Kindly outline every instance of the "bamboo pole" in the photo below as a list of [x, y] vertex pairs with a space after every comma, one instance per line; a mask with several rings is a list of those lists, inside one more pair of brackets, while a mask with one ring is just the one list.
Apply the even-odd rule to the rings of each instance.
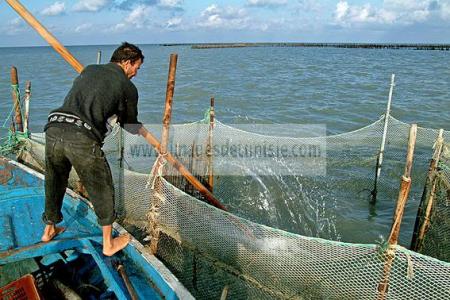
[[28, 132], [29, 130], [29, 107], [31, 96], [31, 83], [30, 81], [26, 81], [25, 93], [24, 102], [25, 109], [24, 110], [24, 132]]
[[97, 64], [100, 64], [101, 62], [102, 52], [99, 50], [97, 53]]
[[[227, 210], [194, 176], [177, 160], [168, 152], [166, 159], [192, 184], [197, 188], [202, 195], [207, 199], [209, 203], [223, 210]], [[45, 38], [52, 35], [39, 24], [44, 30], [37, 30], [40, 35], [49, 42], [60, 55], [78, 72], [82, 71], [83, 67], [73, 56], [69, 51], [60, 51], [57, 49], [65, 49], [56, 38], [50, 39], [52, 43]], [[5, 0], [25, 19], [34, 20], [35, 22], [27, 22], [34, 28], [35, 23], [39, 23], [35, 19], [18, 1], [12, 0]], [[148, 130], [143, 127], [138, 131], [159, 153], [160, 149], [160, 143]]]
[[[437, 183], [436, 172], [439, 161], [442, 153], [444, 141], [443, 136], [443, 129], [440, 129], [435, 143], [435, 150], [431, 159], [428, 173], [426, 185], [424, 189], [420, 205], [419, 206], [414, 228], [413, 236], [411, 244], [411, 250], [419, 252], [423, 246], [423, 242], [427, 231], [430, 225], [430, 219], [431, 213], [434, 203], [434, 199], [436, 191]], [[427, 186], [432, 185], [429, 193], [428, 192]], [[423, 211], [425, 205], [425, 215], [423, 216]]]
[[390, 115], [391, 106], [393, 91], [395, 84], [395, 74], [392, 74], [389, 95], [388, 100], [387, 107], [384, 119], [384, 126], [382, 140], [379, 153], [377, 158], [374, 187], [371, 193], [372, 197], [370, 202], [375, 205], [376, 201], [377, 195], [378, 189], [377, 191], [378, 182], [381, 172], [381, 168], [383, 161], [385, 146], [387, 135], [388, 124]]
[[393, 220], [393, 222], [388, 240], [388, 247], [385, 253], [386, 260], [384, 265], [383, 276], [378, 286], [378, 291], [379, 293], [377, 299], [385, 299], [388, 290], [390, 273], [395, 255], [395, 251], [400, 231], [400, 226], [401, 224], [405, 206], [407, 201], [411, 185], [411, 172], [417, 133], [417, 124], [412, 124], [410, 128], [406, 160], [405, 168], [403, 176], [401, 178], [400, 188]]
[[214, 109], [215, 101], [214, 97], [211, 97], [210, 102], [210, 119], [208, 136], [208, 140], [207, 153], [206, 153], [208, 160], [208, 181], [209, 189], [212, 193], [213, 192], [214, 184], [214, 178], [213, 157], [213, 133], [215, 118], [215, 111]]
[[42, 36], [62, 57], [79, 73], [81, 72], [84, 67], [79, 61], [75, 59], [71, 53], [42, 25], [19, 1], [15, 0], [5, 0], [22, 18]]
[[11, 69], [11, 85], [12, 89], [11, 93], [15, 112], [15, 122], [17, 131], [22, 132], [23, 132], [23, 126], [21, 109], [20, 100], [20, 96], [18, 92], [19, 81], [18, 80], [18, 75], [16, 67], [12, 66]]
[[[163, 159], [166, 155], [168, 146], [170, 125], [172, 113], [172, 107], [175, 83], [177, 60], [178, 56], [177, 54], [171, 54], [170, 59], [168, 77], [166, 91], [165, 107], [163, 117], [163, 124], [160, 151], [157, 161], [152, 172], [152, 176], [157, 176], [160, 169], [163, 165]], [[160, 230], [158, 224], [157, 216], [161, 205], [161, 201], [158, 197], [154, 197], [152, 208], [153, 212], [150, 216], [151, 236], [150, 248], [154, 256], [157, 252], [157, 248], [160, 234]], [[162, 181], [157, 177], [155, 184], [157, 193], [162, 194]]]

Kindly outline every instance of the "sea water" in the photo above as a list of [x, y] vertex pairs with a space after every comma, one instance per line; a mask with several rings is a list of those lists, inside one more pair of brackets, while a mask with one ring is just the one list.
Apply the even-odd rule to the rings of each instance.
[[[423, 127], [450, 129], [450, 51], [424, 51], [420, 50], [272, 47], [227, 48], [213, 49], [193, 49], [189, 46], [177, 46], [141, 45], [146, 60], [133, 80], [139, 91], [139, 121], [150, 124], [160, 124], [164, 105], [169, 58], [170, 53], [178, 53], [178, 61], [172, 123], [186, 123], [201, 119], [208, 108], [210, 97], [215, 97], [215, 110], [217, 119], [227, 124], [323, 124], [328, 135], [352, 131], [374, 122], [385, 112], [392, 73], [396, 75], [391, 114], [396, 118], [408, 123], [417, 123]], [[10, 69], [12, 65], [17, 66], [22, 93], [27, 79], [32, 83], [32, 95], [30, 107], [30, 128], [32, 132], [42, 132], [49, 112], [61, 104], [76, 75], [75, 71], [51, 47], [25, 47], [21, 48], [0, 48], [0, 126], [11, 112]], [[327, 205], [339, 210], [355, 219], [367, 219], [367, 212], [361, 212], [361, 205], [353, 202], [335, 203], [333, 199], [319, 199], [314, 195], [308, 195], [311, 201], [317, 204], [311, 212], [312, 216], [320, 214], [319, 207]], [[98, 50], [102, 52], [102, 62], [108, 61], [115, 46], [73, 46], [68, 48], [83, 65], [96, 63]], [[315, 234], [323, 237], [355, 242], [374, 242], [377, 234], [364, 235], [364, 231], [371, 229], [371, 223], [367, 222], [357, 235], [351, 235], [355, 228], [346, 228], [340, 234]], [[379, 234], [386, 236], [391, 220], [395, 199], [388, 205], [381, 207], [376, 217], [385, 225]], [[280, 228], [297, 233], [298, 224], [289, 229], [290, 220], [286, 220]], [[243, 215], [255, 221], [260, 221], [257, 212], [246, 211]], [[289, 195], [293, 195], [302, 183], [298, 187], [290, 185]], [[238, 203], [232, 207], [239, 213], [240, 207]], [[404, 243], [408, 242], [408, 235], [403, 235]], [[3, 137], [7, 130], [0, 129]], [[340, 220], [325, 220], [332, 223]], [[351, 210], [356, 205], [359, 210]], [[298, 207], [306, 204], [299, 202]], [[411, 215], [409, 227], [413, 221]], [[276, 187], [266, 186], [272, 190]], [[285, 201], [281, 198], [274, 201]]]

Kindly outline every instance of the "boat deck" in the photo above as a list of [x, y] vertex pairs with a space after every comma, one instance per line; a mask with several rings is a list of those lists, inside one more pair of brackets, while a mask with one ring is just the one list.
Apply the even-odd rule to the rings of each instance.
[[[18, 168], [16, 163], [0, 158], [0, 229], [2, 238], [0, 240], [0, 277], [4, 282], [13, 269], [17, 269], [21, 263], [21, 269], [33, 271], [33, 258], [47, 259], [50, 263], [59, 258], [63, 259], [59, 254], [74, 250], [78, 253], [91, 255], [100, 271], [109, 290], [112, 290], [119, 299], [131, 299], [122, 279], [116, 269], [118, 263], [122, 264], [137, 294], [139, 299], [176, 299], [193, 298], [169, 271], [153, 256], [144, 253], [143, 246], [134, 239], [123, 251], [113, 257], [107, 257], [102, 254], [102, 233], [93, 210], [88, 202], [69, 190], [66, 194], [63, 205], [62, 211], [64, 219], [61, 225], [67, 229], [51, 241], [46, 243], [40, 241], [45, 224], [41, 220], [45, 197], [44, 182], [42, 174], [31, 174], [27, 168]], [[124, 230], [119, 224], [114, 224], [115, 234]]]

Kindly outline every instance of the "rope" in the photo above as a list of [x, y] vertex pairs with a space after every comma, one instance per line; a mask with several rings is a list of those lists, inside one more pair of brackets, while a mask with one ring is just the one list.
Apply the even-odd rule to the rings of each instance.
[[209, 108], [205, 111], [204, 116], [204, 117], [201, 121], [200, 119], [200, 123], [207, 124], [209, 124], [210, 120], [210, 114], [211, 108]]
[[12, 108], [8, 115], [5, 119], [4, 124], [3, 122], [2, 128], [6, 128], [5, 126], [8, 121], [8, 119], [9, 121], [14, 110], [14, 107], [12, 107]]
[[18, 105], [21, 114], [23, 117], [22, 106], [21, 108], [21, 103], [20, 99], [21, 99], [20, 93], [19, 86], [18, 84], [11, 84], [11, 88], [12, 94], [13, 92], [16, 97], [17, 101], [13, 106], [13, 110], [17, 109], [16, 108], [16, 105]]
[[14, 152], [21, 141], [28, 139], [30, 135], [28, 131], [24, 132], [16, 132], [14, 133], [10, 130], [8, 130], [8, 135], [6, 138], [2, 138], [2, 139], [7, 141], [0, 145], [0, 155], [5, 155]]
[[[29, 138], [30, 135], [28, 131], [24, 132], [17, 132], [13, 133], [9, 128], [8, 132], [8, 136], [5, 138], [1, 138], [0, 140], [6, 140], [0, 147], [0, 154], [3, 155], [13, 152], [20, 141], [24, 139]], [[6, 126], [7, 122], [12, 118], [13, 113], [16, 109], [18, 107], [22, 114], [20, 103], [20, 92], [18, 84], [11, 84], [11, 91], [15, 96], [17, 100], [11, 109], [9, 113], [2, 124], [1, 128], [7, 128]]]
[[[166, 154], [160, 154], [157, 160], [158, 163], [159, 160], [159, 166], [157, 170], [156, 171], [156, 175], [152, 176], [153, 172], [153, 168], [149, 175], [145, 188], [148, 189], [149, 186], [151, 185], [150, 189], [154, 191], [156, 179], [158, 178], [162, 178], [163, 176], [163, 169], [166, 164], [167, 164], [167, 160], [164, 158], [167, 156], [167, 152]], [[153, 166], [156, 167], [157, 163]]]

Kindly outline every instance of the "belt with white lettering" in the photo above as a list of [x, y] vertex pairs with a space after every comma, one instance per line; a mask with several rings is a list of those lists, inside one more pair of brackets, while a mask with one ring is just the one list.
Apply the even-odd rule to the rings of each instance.
[[88, 130], [92, 130], [92, 127], [87, 123], [83, 121], [77, 116], [70, 114], [55, 112], [56, 113], [51, 113], [48, 117], [48, 122], [51, 123], [66, 123], [73, 124], [81, 128], [83, 127]]

